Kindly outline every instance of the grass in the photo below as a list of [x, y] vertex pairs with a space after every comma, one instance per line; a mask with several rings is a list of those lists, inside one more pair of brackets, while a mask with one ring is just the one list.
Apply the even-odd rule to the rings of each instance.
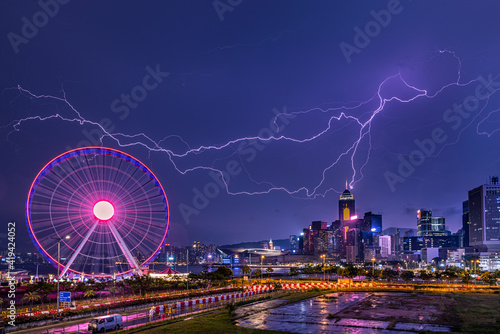
[[[438, 323], [447, 324], [454, 327], [457, 332], [467, 334], [472, 333], [477, 334], [500, 333], [500, 297], [498, 294], [472, 293], [441, 294], [429, 293], [431, 295], [440, 295], [443, 299], [443, 308], [444, 314]], [[155, 325], [143, 326], [126, 332], [126, 333], [142, 331], [153, 334], [168, 333], [206, 333], [210, 334], [227, 333], [233, 333], [237, 334], [248, 333], [262, 334], [269, 333], [285, 333], [267, 330], [248, 329], [234, 325], [234, 316], [229, 316], [227, 309], [221, 309], [212, 311], [185, 319], [176, 319], [166, 322], [159, 326]], [[290, 293], [280, 296], [276, 299], [281, 299], [291, 303], [328, 293], [331, 291], [308, 291]], [[393, 327], [397, 321], [394, 320], [389, 327]], [[444, 302], [447, 300], [451, 302]]]
[[327, 293], [331, 293], [333, 291], [329, 290], [323, 290], [321, 291], [315, 291], [295, 292], [289, 293], [282, 296], [277, 299], [287, 300], [287, 304], [288, 304], [300, 301], [301, 300], [307, 299], [319, 296]]
[[[172, 323], [155, 328], [151, 328], [152, 326], [147, 327], [145, 326], [139, 328], [149, 334], [161, 334], [165, 333], [172, 334], [179, 333], [202, 334], [220, 334], [224, 333], [233, 334], [253, 333], [264, 334], [283, 334], [284, 332], [265, 330], [249, 329], [237, 326], [233, 324], [233, 319], [228, 314], [227, 310], [218, 310], [202, 316], [183, 321]], [[139, 329], [135, 329], [133, 332], [137, 331]]]
[[[198, 316], [170, 320], [159, 326], [158, 324], [138, 327], [132, 330], [122, 331], [119, 333], [132, 333], [141, 331], [154, 334], [167, 333], [198, 333], [217, 334], [221, 333], [236, 334], [252, 333], [273, 334], [286, 333], [286, 332], [266, 330], [251, 329], [234, 325], [234, 317], [229, 315], [227, 309], [220, 309], [202, 314]], [[287, 301], [287, 303], [291, 303], [325, 294], [325, 291], [309, 291], [305, 292], [291, 293], [277, 297], [277, 299], [282, 299]], [[267, 296], [257, 299], [260, 300], [273, 299]], [[249, 300], [244, 304], [254, 302], [257, 300]]]
[[460, 321], [458, 326], [461, 333], [493, 333], [500, 333], [500, 299], [498, 294], [453, 294], [452, 296], [456, 301], [457, 303], [454, 310]]

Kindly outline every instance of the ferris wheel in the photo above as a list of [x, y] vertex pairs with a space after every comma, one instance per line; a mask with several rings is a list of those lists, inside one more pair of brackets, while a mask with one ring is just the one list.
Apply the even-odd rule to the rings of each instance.
[[101, 147], [84, 147], [66, 152], [53, 159], [38, 173], [29, 190], [26, 208], [26, 218], [28, 230], [35, 245], [39, 250], [52, 264], [60, 269], [60, 277], [70, 273], [82, 276], [101, 277], [112, 277], [135, 273], [142, 274], [141, 269], [154, 259], [164, 244], [169, 229], [169, 211], [168, 202], [163, 188], [158, 180], [148, 167], [130, 155], [114, 149]]

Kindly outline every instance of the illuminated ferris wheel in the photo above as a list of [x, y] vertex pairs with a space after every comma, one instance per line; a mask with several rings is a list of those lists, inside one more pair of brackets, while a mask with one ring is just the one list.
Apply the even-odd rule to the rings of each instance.
[[28, 229], [32, 240], [43, 255], [54, 265], [60, 269], [60, 277], [66, 274], [99, 277], [109, 277], [142, 272], [141, 269], [155, 258], [165, 241], [169, 226], [169, 211], [168, 202], [161, 184], [151, 170], [138, 160], [125, 153], [114, 149], [101, 147], [86, 147], [66, 152], [51, 160], [37, 175], [30, 188], [26, 206], [26, 217]]

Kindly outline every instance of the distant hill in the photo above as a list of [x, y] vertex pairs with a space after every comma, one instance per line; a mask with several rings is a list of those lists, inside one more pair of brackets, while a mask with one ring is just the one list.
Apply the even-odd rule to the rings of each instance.
[[[385, 229], [384, 228], [383, 233], [385, 235], [391, 235], [396, 234], [397, 227], [390, 227]], [[399, 228], [400, 230], [400, 236], [403, 237], [405, 232], [411, 230], [413, 230], [415, 237], [417, 234], [417, 229], [407, 228]]]
[[[225, 245], [220, 246], [218, 247], [222, 249], [229, 248], [262, 248], [262, 243], [264, 243], [268, 244], [269, 240], [264, 240], [260, 241], [248, 242], [243, 242], [235, 244]], [[279, 246], [281, 250], [282, 249], [289, 249], [290, 247], [289, 239], [275, 239], [277, 240], [272, 239], [274, 247], [275, 246]]]

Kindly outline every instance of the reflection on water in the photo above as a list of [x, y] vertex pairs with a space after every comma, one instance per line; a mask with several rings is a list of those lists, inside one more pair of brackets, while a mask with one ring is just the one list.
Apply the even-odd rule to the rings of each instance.
[[250, 328], [293, 332], [296, 333], [356, 333], [365, 334], [374, 333], [378, 334], [393, 333], [417, 333], [412, 331], [422, 330], [445, 331], [449, 331], [448, 327], [444, 326], [421, 324], [412, 324], [398, 323], [399, 326], [391, 330], [387, 329], [392, 322], [386, 321], [340, 318], [335, 316], [338, 312], [355, 305], [372, 295], [371, 293], [343, 293], [339, 292], [326, 295], [271, 309], [242, 318], [238, 322], [239, 326]]

